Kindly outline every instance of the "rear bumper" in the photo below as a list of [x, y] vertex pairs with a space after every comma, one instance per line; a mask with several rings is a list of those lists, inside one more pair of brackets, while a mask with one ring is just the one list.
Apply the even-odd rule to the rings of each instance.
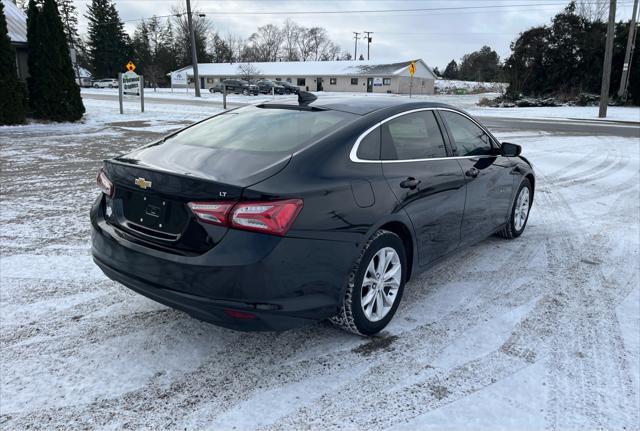
[[[336, 312], [342, 298], [348, 274], [357, 252], [355, 244], [332, 241], [279, 237], [231, 229], [217, 246], [206, 253], [196, 256], [176, 255], [145, 247], [122, 237], [113, 226], [107, 224], [94, 206], [92, 213], [92, 253], [95, 262], [108, 277], [151, 299], [186, 312], [195, 317], [218, 325], [240, 330], [285, 330], [329, 317]], [[229, 309], [254, 314], [255, 318], [245, 319], [228, 316]]]

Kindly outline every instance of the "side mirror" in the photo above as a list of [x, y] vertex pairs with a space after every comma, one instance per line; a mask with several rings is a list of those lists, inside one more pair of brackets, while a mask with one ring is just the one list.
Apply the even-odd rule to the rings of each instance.
[[522, 151], [522, 147], [519, 145], [507, 142], [502, 142], [501, 145], [502, 155], [508, 157], [515, 157], [520, 155]]

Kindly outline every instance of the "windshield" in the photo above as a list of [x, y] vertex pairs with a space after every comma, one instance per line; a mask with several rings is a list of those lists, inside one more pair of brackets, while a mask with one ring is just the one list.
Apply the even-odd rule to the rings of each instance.
[[358, 115], [337, 111], [301, 111], [293, 109], [278, 109], [249, 106], [219, 115], [191, 127], [165, 140], [167, 145], [187, 145], [221, 149], [290, 154], [326, 134], [356, 118]]

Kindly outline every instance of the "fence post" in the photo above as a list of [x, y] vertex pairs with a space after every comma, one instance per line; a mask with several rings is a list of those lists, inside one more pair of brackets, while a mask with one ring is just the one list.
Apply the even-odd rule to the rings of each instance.
[[118, 79], [119, 99], [119, 106], [120, 114], [123, 114], [123, 89], [122, 74], [120, 71], [118, 74]]
[[226, 99], [227, 95], [226, 86], [225, 84], [222, 84], [222, 86], [223, 92], [222, 90], [223, 96], [223, 109], [226, 110], [227, 108], [227, 103]]
[[143, 75], [140, 75], [140, 84], [139, 82], [140, 90], [140, 96], [141, 108], [141, 112], [144, 113], [144, 79]]

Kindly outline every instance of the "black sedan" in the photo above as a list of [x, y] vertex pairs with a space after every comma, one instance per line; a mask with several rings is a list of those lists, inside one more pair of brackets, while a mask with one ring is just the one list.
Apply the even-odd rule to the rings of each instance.
[[300, 88], [288, 82], [284, 81], [276, 81], [277, 84], [283, 86], [285, 91], [285, 94], [298, 94], [300, 90]]
[[260, 93], [267, 94], [272, 94], [272, 93], [281, 95], [286, 94], [285, 87], [276, 82], [271, 81], [267, 80], [259, 81], [256, 84]]
[[481, 124], [463, 111], [446, 105], [398, 98], [329, 98], [318, 100], [311, 93], [301, 92], [298, 104], [293, 101], [266, 103], [223, 112], [125, 155], [105, 161], [97, 179], [102, 192], [91, 208], [93, 258], [107, 276], [150, 298], [219, 325], [242, 330], [282, 330], [325, 318], [354, 333], [371, 335], [387, 326], [399, 305], [406, 282], [444, 256], [494, 234], [516, 239], [525, 229], [535, 190], [535, 176], [519, 145], [497, 141]]
[[222, 86], [226, 87], [226, 92], [230, 93], [248, 95], [259, 95], [259, 87], [244, 80], [230, 79], [229, 80], [225, 80], [217, 84], [208, 90], [212, 93], [217, 93], [215, 92], [223, 93], [225, 88]]

